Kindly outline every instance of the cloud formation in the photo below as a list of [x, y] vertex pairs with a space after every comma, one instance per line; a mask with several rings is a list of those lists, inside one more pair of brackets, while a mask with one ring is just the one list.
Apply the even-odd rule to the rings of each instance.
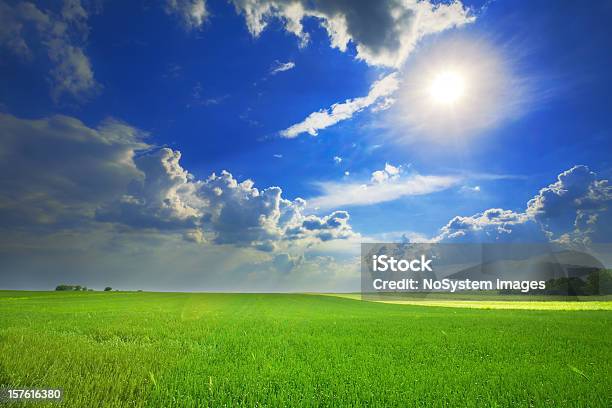
[[3, 114], [0, 118], [0, 132], [3, 136], [0, 144], [0, 229], [12, 230], [16, 228], [57, 230], [66, 229], [98, 228], [103, 224], [134, 231], [169, 232], [182, 235], [187, 241], [250, 247], [268, 251], [282, 247], [301, 246], [338, 239], [346, 239], [355, 236], [350, 226], [348, 212], [338, 211], [321, 217], [305, 214], [306, 202], [298, 197], [292, 201], [282, 197], [282, 191], [278, 186], [257, 190], [251, 180], [238, 181], [227, 170], [199, 181], [180, 165], [180, 152], [167, 148], [156, 149], [143, 142], [144, 133], [114, 120], [107, 120], [93, 130], [74, 118], [59, 116], [37, 120], [26, 120]]
[[307, 133], [312, 136], [316, 136], [319, 130], [324, 129], [344, 120], [350, 119], [354, 114], [363, 110], [395, 92], [399, 86], [399, 81], [396, 73], [392, 73], [373, 83], [367, 96], [349, 99], [342, 103], [335, 103], [329, 109], [325, 109], [312, 113], [301, 122], [295, 124], [280, 132], [281, 136], [287, 138], [294, 138], [303, 133]]
[[305, 18], [315, 18], [328, 34], [331, 46], [345, 52], [351, 42], [357, 50], [356, 58], [364, 61], [370, 65], [397, 67], [401, 65], [422, 37], [473, 22], [474, 18], [458, 0], [445, 4], [434, 4], [428, 1], [402, 0], [371, 1], [365, 0], [354, 1], [340, 0], [313, 1], [303, 0], [232, 0], [238, 12], [244, 15], [250, 33], [255, 37], [261, 34], [271, 19], [278, 19], [282, 21], [286, 31], [298, 37], [302, 46], [309, 42], [309, 36], [302, 23]]
[[540, 190], [538, 194], [528, 202], [524, 212], [516, 212], [496, 208], [468, 217], [456, 216], [443, 227], [435, 240], [445, 242], [543, 242], [550, 241], [570, 243], [603, 243], [608, 241], [612, 235], [612, 188], [607, 180], [598, 179], [596, 174], [585, 165], [577, 165], [559, 175], [556, 182]]
[[270, 75], [275, 75], [281, 72], [284, 72], [292, 69], [295, 67], [295, 63], [293, 61], [289, 61], [284, 63], [277, 61], [276, 61], [274, 65], [271, 67], [270, 71]]
[[450, 220], [441, 230], [440, 235], [434, 240], [439, 242], [467, 243], [474, 242], [479, 243], [502, 242], [542, 242], [546, 241], [545, 236], [539, 225], [530, 217], [524, 213], [518, 213], [508, 210], [493, 208], [471, 216], [457, 216]]
[[99, 202], [120, 196], [132, 179], [138, 176], [138, 170], [132, 159], [135, 151], [148, 147], [142, 140], [143, 134], [135, 129], [120, 122], [108, 119], [95, 128], [90, 128], [77, 119], [59, 115], [36, 120], [25, 120], [6, 114], [0, 114], [0, 223], [0, 227], [20, 228], [37, 227], [62, 228], [82, 226], [90, 221]]
[[308, 201], [310, 207], [320, 209], [335, 208], [343, 206], [355, 206], [370, 205], [395, 200], [405, 196], [414, 196], [428, 194], [450, 188], [459, 182], [460, 178], [453, 176], [446, 176], [411, 174], [403, 174], [402, 168], [387, 164], [383, 170], [373, 171], [370, 180], [363, 182], [328, 182], [316, 183], [322, 194], [313, 198]]
[[185, 28], [189, 30], [201, 28], [208, 17], [209, 13], [207, 9], [205, 0], [166, 0], [165, 10], [167, 14], [172, 14], [178, 16], [181, 20]]
[[[56, 101], [63, 95], [67, 94], [77, 99], [84, 99], [93, 94], [99, 89], [90, 61], [84, 50], [89, 31], [88, 22], [88, 13], [78, 0], [64, 0], [60, 9], [55, 11], [39, 9], [34, 3], [26, 2], [20, 2], [12, 5], [0, 0], [0, 45], [10, 50], [25, 60], [31, 60], [36, 56], [37, 46], [42, 45], [52, 66], [50, 73], [51, 91], [52, 98]], [[30, 38], [29, 33], [33, 33]]]
[[147, 228], [183, 231], [189, 241], [204, 242], [207, 235], [214, 244], [226, 244], [248, 247], [269, 251], [295, 243], [307, 244], [315, 242], [349, 238], [354, 235], [348, 223], [348, 213], [338, 212], [322, 217], [304, 215], [305, 201], [299, 198], [292, 201], [283, 198], [280, 187], [271, 187], [261, 190], [255, 188], [251, 179], [239, 182], [228, 171], [223, 171], [218, 175], [214, 173], [205, 180], [197, 180], [179, 165], [180, 152], [165, 148], [133, 159], [137, 167], [143, 175], [131, 183], [128, 193], [100, 210], [97, 215], [98, 221], [113, 222], [135, 228]]
[[[117, 222], [137, 228], [152, 228], [161, 230], [170, 229], [195, 229], [199, 224], [202, 213], [197, 208], [202, 206], [195, 194], [196, 184], [192, 182], [193, 177], [179, 165], [179, 161], [181, 156], [180, 152], [164, 148], [150, 154], [146, 154], [134, 157], [133, 161], [140, 174], [132, 179], [129, 184], [126, 193], [112, 203], [101, 206], [96, 215], [98, 221]], [[187, 236], [193, 241], [197, 241], [198, 234], [191, 231]]]
[[528, 202], [526, 213], [539, 222], [550, 239], [563, 241], [598, 242], [608, 242], [612, 234], [612, 187], [607, 180], [601, 180], [587, 166], [577, 165], [559, 175], [556, 182], [542, 189], [533, 199]]

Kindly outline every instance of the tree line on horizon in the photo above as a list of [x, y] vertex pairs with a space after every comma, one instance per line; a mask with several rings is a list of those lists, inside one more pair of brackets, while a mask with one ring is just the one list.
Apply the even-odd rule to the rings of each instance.
[[[61, 284], [56, 286], [55, 291], [94, 291], [94, 289], [88, 288], [86, 287], [88, 286], [75, 285]], [[112, 291], [112, 287], [108, 286], [104, 288], [104, 291]]]
[[[607, 295], [612, 294], [612, 270], [606, 269], [597, 269], [590, 272], [585, 279], [578, 277], [562, 277], [546, 281], [545, 289], [541, 290], [534, 290], [529, 293], [531, 294], [557, 295], [576, 296]], [[525, 294], [523, 292], [512, 290], [500, 290], [499, 294]]]

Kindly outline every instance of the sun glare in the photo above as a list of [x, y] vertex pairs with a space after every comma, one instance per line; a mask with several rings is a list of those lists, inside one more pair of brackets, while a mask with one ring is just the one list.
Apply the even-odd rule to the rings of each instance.
[[429, 90], [432, 100], [437, 103], [445, 105], [453, 104], [459, 101], [464, 94], [465, 90], [465, 82], [464, 77], [457, 72], [453, 71], [443, 71], [436, 75], [431, 82]]

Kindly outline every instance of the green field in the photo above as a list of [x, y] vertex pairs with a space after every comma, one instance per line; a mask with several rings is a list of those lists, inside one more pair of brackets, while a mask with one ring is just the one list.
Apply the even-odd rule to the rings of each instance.
[[[16, 387], [64, 388], [63, 406], [78, 407], [321, 406], [485, 406], [522, 407], [543, 406], [612, 407], [612, 311], [486, 310], [375, 303], [330, 296], [286, 294], [218, 294], [99, 292], [68, 293], [0, 291], [0, 385]], [[38, 402], [35, 406], [57, 406]]]

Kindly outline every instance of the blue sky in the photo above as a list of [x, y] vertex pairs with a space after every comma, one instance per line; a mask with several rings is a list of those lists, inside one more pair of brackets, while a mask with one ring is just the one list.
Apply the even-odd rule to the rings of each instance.
[[[288, 269], [279, 288], [306, 288], [304, 281], [341, 288], [352, 287], [355, 254], [361, 241], [400, 239], [402, 233], [414, 240], [518, 240], [561, 239], [607, 241], [611, 189], [601, 181], [611, 178], [610, 104], [612, 60], [610, 47], [612, 6], [606, 1], [583, 7], [571, 2], [480, 1], [431, 4], [427, 2], [327, 2], [239, 1], [77, 2], [52, 3], [0, 2], [0, 77], [0, 103], [5, 155], [0, 226], [5, 233], [5, 271], [18, 265], [29, 273], [8, 280], [5, 286], [24, 287], [42, 276], [41, 265], [54, 265], [55, 272], [40, 287], [66, 277], [94, 285], [113, 280], [127, 287], [142, 287], [141, 265], [127, 247], [180, 259], [177, 267], [185, 273], [169, 283], [157, 274], [150, 287], [241, 288], [243, 271], [263, 271], [258, 284], [265, 289], [278, 280], [278, 269]], [[221, 189], [248, 179], [260, 190], [276, 185], [282, 191], [273, 199], [251, 199], [253, 186], [245, 186], [239, 201], [213, 202], [216, 181], [205, 181], [226, 169], [231, 175]], [[461, 80], [462, 95], [450, 106], [429, 101], [432, 82], [450, 69]], [[216, 280], [201, 272], [203, 264], [223, 264], [211, 252], [243, 259]], [[82, 235], [93, 241], [78, 251], [92, 270], [79, 277], [82, 265], [61, 255]], [[67, 143], [92, 132], [117, 149], [105, 156], [85, 141]], [[321, 117], [311, 117], [316, 133], [286, 131], [321, 110], [331, 125], [321, 125]], [[103, 275], [111, 257], [119, 257], [132, 274]], [[266, 211], [286, 199], [292, 222]], [[307, 275], [329, 267], [335, 283]], [[93, 178], [91, 188], [81, 192], [88, 179], [73, 177], [79, 171]], [[405, 19], [389, 22], [390, 10], [401, 10]], [[49, 248], [58, 235], [68, 237], [65, 246]], [[31, 264], [15, 263], [25, 252], [33, 256]], [[489, 209], [502, 209], [508, 213], [483, 218]], [[456, 217], [465, 217], [460, 228], [450, 222]], [[579, 222], [589, 217], [595, 220], [582, 229]], [[576, 178], [576, 194], [565, 183]], [[66, 162], [82, 163], [67, 171]], [[332, 113], [334, 103], [344, 112]], [[73, 268], [73, 275], [59, 272]]]

